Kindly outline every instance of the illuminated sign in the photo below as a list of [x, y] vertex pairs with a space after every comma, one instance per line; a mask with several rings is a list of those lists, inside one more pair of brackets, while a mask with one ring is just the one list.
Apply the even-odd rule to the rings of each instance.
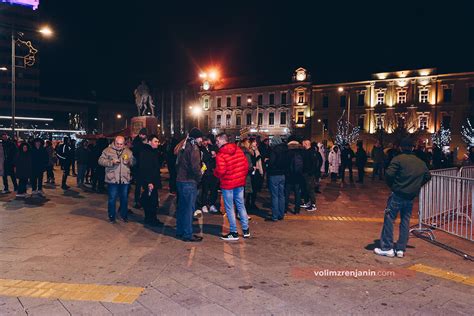
[[34, 10], [35, 10], [38, 8], [39, 4], [39, 0], [0, 0], [0, 3], [9, 3], [15, 5], [20, 5], [30, 7]]

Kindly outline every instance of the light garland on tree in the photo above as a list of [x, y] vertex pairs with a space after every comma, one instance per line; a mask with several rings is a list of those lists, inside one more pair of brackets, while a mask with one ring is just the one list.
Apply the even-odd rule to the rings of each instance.
[[335, 140], [335, 144], [339, 146], [343, 146], [346, 144], [350, 144], [354, 143], [358, 140], [360, 131], [359, 127], [352, 127], [351, 123], [343, 119], [344, 113], [341, 117], [337, 122], [337, 131]]
[[464, 141], [467, 143], [469, 147], [474, 147], [474, 129], [471, 124], [469, 119], [467, 119], [467, 126], [463, 125], [462, 128], [461, 134]]
[[445, 129], [443, 125], [441, 125], [441, 129], [434, 133], [431, 136], [433, 144], [439, 147], [448, 146], [450, 145], [451, 139], [451, 133], [450, 129]]

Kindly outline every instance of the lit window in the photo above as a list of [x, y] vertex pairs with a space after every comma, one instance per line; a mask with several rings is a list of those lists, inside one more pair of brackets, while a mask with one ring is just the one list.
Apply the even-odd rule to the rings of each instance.
[[231, 124], [231, 116], [232, 115], [228, 114], [226, 116], [226, 125], [228, 128]]
[[406, 103], [407, 99], [407, 91], [405, 90], [400, 90], [397, 92], [397, 96], [398, 104], [402, 104]]
[[377, 115], [376, 118], [376, 128], [379, 129], [383, 129], [384, 123], [384, 117], [381, 115]]
[[381, 91], [379, 92], [377, 92], [377, 104], [379, 105], [383, 105], [385, 102], [385, 92]]
[[422, 103], [428, 103], [429, 94], [429, 90], [426, 88], [422, 88], [419, 93], [419, 102]]
[[305, 101], [305, 95], [304, 91], [299, 91], [298, 94], [298, 102], [299, 104], [303, 104]]
[[296, 124], [304, 124], [304, 113], [303, 111], [299, 111], [298, 113], [297, 111], [297, 119]]
[[419, 126], [420, 130], [426, 130], [428, 127], [428, 116], [426, 115], [420, 115], [419, 118]]
[[209, 98], [206, 97], [204, 100], [204, 104], [203, 106], [205, 110], [209, 110]]

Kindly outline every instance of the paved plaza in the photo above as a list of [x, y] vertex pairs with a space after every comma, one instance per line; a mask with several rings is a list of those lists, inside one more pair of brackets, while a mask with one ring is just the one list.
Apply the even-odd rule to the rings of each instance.
[[[299, 215], [290, 215], [280, 222], [266, 222], [264, 217], [269, 209], [269, 195], [264, 191], [258, 205], [263, 211], [251, 214], [250, 226], [252, 238], [233, 242], [220, 241], [219, 236], [228, 231], [226, 216], [205, 214], [195, 222], [195, 230], [205, 238], [202, 243], [185, 243], [175, 238], [175, 197], [162, 189], [159, 216], [165, 227], [151, 228], [143, 227], [143, 210], [134, 210], [129, 223], [108, 224], [106, 210], [106, 195], [95, 194], [74, 187], [69, 191], [45, 187], [46, 200], [30, 199], [17, 201], [13, 194], [0, 196], [0, 315], [226, 315], [231, 314], [254, 315], [347, 314], [428, 314], [471, 315], [474, 308], [474, 263], [421, 239], [411, 237], [405, 258], [388, 258], [375, 256], [372, 251], [379, 239], [385, 204], [389, 191], [383, 182], [367, 180], [365, 185], [347, 185], [343, 187], [324, 179], [321, 194], [317, 195], [318, 211], [313, 213], [303, 212]], [[435, 232], [439, 240], [473, 254], [473, 243]], [[349, 273], [370, 271], [379, 273], [375, 276], [343, 276]], [[328, 276], [329, 272], [337, 270], [340, 276]], [[70, 178], [72, 186], [76, 178]]]

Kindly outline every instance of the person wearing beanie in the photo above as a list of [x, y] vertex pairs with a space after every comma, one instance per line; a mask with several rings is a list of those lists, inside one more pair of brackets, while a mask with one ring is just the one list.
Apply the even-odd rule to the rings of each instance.
[[271, 139], [270, 144], [271, 148], [267, 171], [269, 187], [271, 196], [271, 205], [272, 214], [266, 220], [273, 221], [283, 220], [285, 211], [285, 175], [286, 175], [289, 163], [288, 156], [288, 146], [283, 142], [279, 136], [275, 136]]
[[[413, 153], [413, 142], [408, 138], [404, 138], [400, 144], [402, 153], [394, 157], [391, 162], [386, 171], [386, 181], [392, 192], [388, 199], [380, 241], [380, 248], [374, 248], [375, 254], [383, 256], [394, 257], [395, 255], [400, 258], [404, 256], [409, 236], [409, 223], [412, 211], [413, 204], [413, 200], [419, 193], [422, 186], [430, 180], [431, 176], [426, 164]], [[396, 244], [396, 249], [393, 248], [393, 224], [399, 212], [401, 217], [399, 232], [399, 238]]]
[[198, 191], [197, 187], [200, 182], [202, 177], [201, 162], [201, 154], [198, 146], [202, 140], [202, 133], [198, 128], [193, 128], [189, 133], [187, 138], [182, 141], [175, 147], [174, 151], [177, 157], [177, 174], [176, 183], [178, 195], [176, 218], [176, 236], [186, 242], [200, 242], [203, 237], [194, 235], [192, 225]]

